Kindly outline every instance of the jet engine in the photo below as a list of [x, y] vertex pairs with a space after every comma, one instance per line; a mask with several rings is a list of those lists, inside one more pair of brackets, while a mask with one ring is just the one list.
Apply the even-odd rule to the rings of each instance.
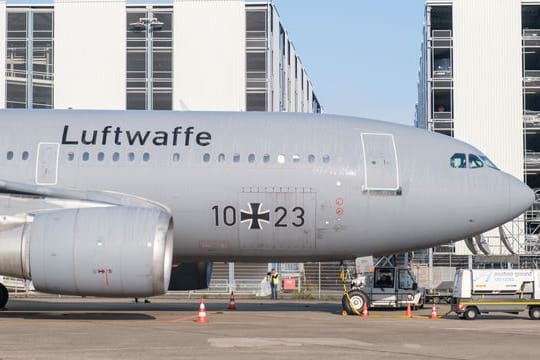
[[166, 292], [169, 284], [173, 250], [173, 224], [171, 216], [160, 209], [124, 206], [46, 210], [26, 216], [26, 221], [5, 221], [0, 231], [0, 274], [31, 279], [37, 291], [60, 294], [123, 297], [160, 295]]

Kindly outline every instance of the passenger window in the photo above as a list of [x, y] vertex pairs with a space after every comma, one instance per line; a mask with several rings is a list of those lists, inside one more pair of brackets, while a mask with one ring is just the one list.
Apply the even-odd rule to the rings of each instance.
[[218, 162], [223, 163], [221, 162], [225, 162], [225, 154], [221, 153], [218, 156]]
[[450, 162], [450, 164], [452, 168], [466, 168], [466, 155], [462, 153], [456, 153], [451, 157]]
[[117, 160], [118, 162], [120, 158], [120, 154], [118, 152], [114, 152], [116, 153], [113, 153], [112, 157], [113, 161], [117, 162]]
[[473, 154], [470, 154], [468, 155], [469, 159], [469, 168], [480, 168], [484, 166], [483, 162], [481, 161], [479, 157]]
[[24, 151], [22, 154], [22, 160], [28, 160], [29, 156], [29, 155], [28, 151]]
[[249, 154], [248, 157], [248, 162], [250, 163], [254, 163], [255, 161], [255, 155], [253, 154]]
[[269, 163], [271, 159], [270, 155], [268, 154], [264, 154], [263, 157], [263, 162], [265, 163]]
[[89, 153], [88, 152], [84, 152], [82, 155], [82, 160], [84, 161], [88, 161], [90, 157]]
[[205, 153], [203, 156], [203, 161], [205, 162], [209, 162], [210, 160], [210, 155], [209, 153]]
[[103, 152], [99, 152], [97, 158], [99, 162], [100, 160], [100, 162], [104, 160], [105, 156]]
[[233, 156], [233, 162], [236, 163], [240, 162], [240, 154], [236, 153]]
[[322, 158], [323, 163], [327, 164], [328, 163], [330, 162], [330, 156], [328, 155], [324, 155]]
[[277, 162], [280, 164], [284, 164], [285, 162], [285, 155], [281, 154], [280, 153], [277, 157]]
[[300, 156], [298, 154], [294, 154], [292, 157], [293, 163], [299, 163], [300, 161]]
[[180, 159], [180, 154], [178, 153], [174, 153], [173, 156], [173, 160], [174, 162], [178, 162]]
[[144, 153], [143, 156], [143, 161], [148, 162], [150, 159], [150, 154], [148, 153]]
[[315, 161], [315, 156], [313, 154], [309, 154], [311, 155], [308, 155], [308, 162], [310, 163], [314, 163]]
[[135, 154], [133, 152], [129, 152], [131, 153], [128, 153], [128, 157], [129, 161], [133, 162], [135, 159]]
[[75, 157], [74, 153], [73, 152], [69, 152], [67, 155], [67, 160], [69, 161], [73, 161]]
[[11, 151], [8, 151], [6, 156], [7, 160], [12, 160], [14, 155], [15, 154]]

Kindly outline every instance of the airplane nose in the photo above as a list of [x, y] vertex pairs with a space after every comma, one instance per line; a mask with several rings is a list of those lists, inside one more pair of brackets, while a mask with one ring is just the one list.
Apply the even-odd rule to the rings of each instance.
[[511, 212], [517, 216], [532, 206], [535, 200], [535, 195], [531, 188], [516, 178], [510, 176], [509, 183], [509, 195], [510, 199], [509, 203]]

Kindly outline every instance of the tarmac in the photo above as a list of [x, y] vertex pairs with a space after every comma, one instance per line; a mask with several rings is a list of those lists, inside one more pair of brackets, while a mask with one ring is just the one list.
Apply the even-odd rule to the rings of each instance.
[[[403, 310], [371, 311], [368, 318], [341, 315], [341, 305], [336, 301], [276, 300], [236, 300], [237, 311], [227, 311], [228, 300], [224, 299], [206, 301], [208, 324], [195, 323], [200, 305], [197, 299], [166, 297], [152, 298], [150, 304], [136, 303], [129, 299], [108, 299], [65, 297], [43, 297], [10, 299], [7, 310], [0, 312], [0, 359], [238, 359], [429, 359], [540, 359], [540, 321], [529, 320], [525, 312], [518, 315], [487, 314], [474, 321], [460, 320], [453, 314], [441, 319], [430, 319], [431, 307], [416, 311], [413, 318], [406, 318]], [[449, 311], [448, 305], [439, 305], [439, 315]]]

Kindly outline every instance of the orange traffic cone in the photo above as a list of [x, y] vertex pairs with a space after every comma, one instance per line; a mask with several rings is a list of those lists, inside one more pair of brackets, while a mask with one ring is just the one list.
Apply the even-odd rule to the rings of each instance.
[[431, 314], [431, 319], [436, 319], [438, 318], [437, 313], [436, 306], [433, 302]]
[[368, 318], [369, 317], [368, 312], [367, 304], [365, 302], [364, 305], [361, 315], [361, 317], [366, 318]]
[[413, 314], [412, 316], [412, 312], [411, 308], [410, 303], [407, 303], [407, 310], [406, 312], [407, 318], [412, 318]]
[[228, 306], [228, 310], [236, 310], [235, 300], [234, 296], [234, 292], [232, 290], [230, 297], [229, 305]]
[[205, 298], [201, 298], [199, 311], [198, 316], [196, 322], [199, 323], [208, 323], [208, 321], [205, 308], [204, 299]]

